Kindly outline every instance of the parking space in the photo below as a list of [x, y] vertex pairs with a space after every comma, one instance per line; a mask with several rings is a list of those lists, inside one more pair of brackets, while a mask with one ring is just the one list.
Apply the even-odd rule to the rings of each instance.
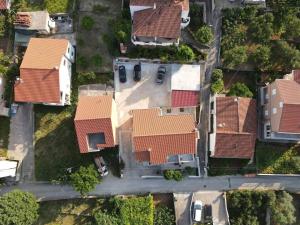
[[190, 213], [190, 207], [192, 200], [192, 193], [174, 193], [174, 202], [176, 221], [176, 225], [187, 225], [191, 224]]
[[155, 107], [165, 107], [170, 105], [170, 90], [171, 84], [170, 65], [165, 65], [167, 69], [167, 73], [164, 80], [163, 84], [156, 84], [156, 76], [158, 68], [161, 64], [145, 63], [141, 63], [141, 80], [137, 82], [133, 80], [133, 66], [139, 62], [131, 61], [129, 62], [117, 62], [114, 67], [117, 68], [121, 65], [124, 65], [126, 69], [127, 81], [124, 83], [119, 82], [119, 74], [117, 69], [115, 72], [115, 98], [117, 105], [118, 111], [119, 123], [122, 130], [122, 126], [130, 117], [130, 111], [134, 109], [143, 109]]

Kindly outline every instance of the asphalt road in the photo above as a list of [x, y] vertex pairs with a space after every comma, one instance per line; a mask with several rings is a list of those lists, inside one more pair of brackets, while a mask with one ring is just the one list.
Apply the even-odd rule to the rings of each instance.
[[[155, 193], [172, 193], [187, 192], [210, 191], [223, 191], [235, 189], [250, 189], [254, 190], [258, 189], [285, 190], [292, 192], [300, 192], [300, 181], [299, 177], [287, 177], [281, 176], [277, 177], [269, 176], [262, 176], [250, 178], [239, 176], [226, 176], [222, 177], [195, 178], [195, 179], [187, 178], [179, 182], [173, 181], [168, 181], [164, 179], [144, 179], [140, 178], [124, 179], [114, 178], [104, 179], [102, 183], [96, 186], [95, 190], [89, 194], [92, 196], [103, 196], [124, 194]], [[74, 191], [72, 187], [68, 185], [57, 185], [42, 183], [26, 183], [8, 187], [0, 187], [0, 194], [8, 192], [14, 189], [19, 189], [31, 192], [36, 195], [39, 200], [47, 200], [66, 199], [80, 197], [78, 193]]]

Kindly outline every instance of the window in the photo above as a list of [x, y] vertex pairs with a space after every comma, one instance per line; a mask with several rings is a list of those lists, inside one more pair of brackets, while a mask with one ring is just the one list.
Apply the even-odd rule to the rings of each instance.
[[75, 55], [74, 54], [73, 50], [71, 53], [71, 56]]
[[282, 108], [283, 106], [283, 102], [279, 102], [279, 107]]
[[167, 110], [167, 113], [171, 113], [171, 109], [169, 107]]
[[68, 50], [68, 54], [70, 50], [69, 46], [67, 52]]
[[265, 116], [268, 116], [269, 115], [268, 110], [265, 110]]
[[65, 59], [63, 63], [65, 67], [66, 64], [66, 60]]
[[266, 94], [265, 97], [267, 99], [269, 99], [269, 94]]
[[184, 108], [180, 108], [180, 112], [184, 112]]
[[272, 112], [273, 110], [273, 114], [276, 114], [277, 112], [277, 108], [273, 108]]
[[272, 89], [272, 95], [276, 95], [276, 89]]

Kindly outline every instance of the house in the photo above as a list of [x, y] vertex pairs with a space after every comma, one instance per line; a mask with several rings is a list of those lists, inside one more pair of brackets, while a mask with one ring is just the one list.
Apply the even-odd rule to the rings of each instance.
[[198, 132], [195, 126], [194, 118], [192, 114], [183, 114], [177, 115], [163, 114], [159, 108], [154, 108], [150, 109], [132, 110], [133, 126], [132, 134], [133, 146], [133, 150], [136, 160], [144, 165], [156, 165], [168, 163], [174, 164], [190, 162], [194, 161], [197, 148], [197, 144]]
[[72, 67], [72, 63], [74, 62], [75, 50], [68, 40], [64, 39], [31, 38], [21, 64], [20, 69], [20, 77], [18, 77], [15, 83], [14, 90], [15, 102], [27, 102], [39, 104], [62, 106], [70, 104], [71, 85]]
[[130, 9], [132, 21], [132, 40], [133, 44], [138, 45], [154, 45], [169, 46], [174, 44], [178, 46], [182, 27], [183, 28], [185, 27], [190, 23], [190, 18], [188, 17], [189, 11], [189, 0], [130, 0]]
[[265, 87], [261, 88], [260, 92], [261, 102], [263, 114], [263, 138], [267, 140], [281, 141], [286, 142], [288, 141], [293, 142], [300, 142], [300, 74], [300, 70], [294, 70], [292, 73], [285, 76], [284, 79], [277, 79], [273, 82], [269, 84]]
[[35, 11], [31, 12], [18, 12], [16, 15], [14, 23], [15, 33], [15, 44], [19, 46], [27, 46], [29, 41], [31, 37], [35, 37], [37, 34], [42, 35], [46, 35], [50, 34], [52, 30], [54, 30], [55, 26], [55, 22], [51, 19], [48, 12], [46, 11]]
[[116, 105], [114, 99], [109, 95], [104, 95], [102, 96], [80, 96], [78, 103], [75, 117], [74, 121], [77, 138], [79, 147], [81, 153], [87, 153], [92, 152], [99, 151], [105, 148], [114, 147], [117, 143], [116, 138], [117, 116]]
[[0, 0], [0, 11], [3, 10], [9, 10], [11, 6], [11, 2], [13, 1], [9, 0]]
[[185, 108], [197, 107], [199, 105], [200, 81], [200, 65], [189, 65], [171, 64], [171, 75], [172, 73], [171, 82], [171, 108], [181, 108], [181, 111], [184, 111], [184, 107]]
[[235, 158], [252, 159], [254, 154], [257, 134], [257, 123], [256, 100], [242, 97], [225, 97], [219, 96], [217, 97], [213, 97], [211, 103], [211, 110], [209, 144], [210, 156], [216, 158]]
[[18, 161], [8, 160], [1, 160], [0, 158], [0, 178], [16, 177], [17, 169], [18, 165]]

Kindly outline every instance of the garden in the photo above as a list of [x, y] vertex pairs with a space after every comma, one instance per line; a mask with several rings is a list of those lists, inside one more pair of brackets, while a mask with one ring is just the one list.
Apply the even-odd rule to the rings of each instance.
[[259, 173], [268, 174], [300, 174], [300, 146], [296, 145], [294, 146], [290, 144], [266, 143], [258, 142], [256, 146], [256, 162], [257, 168]]
[[299, 8], [281, 8], [273, 12], [266, 12], [262, 9], [254, 6], [248, 6], [244, 8], [223, 9], [222, 31], [221, 54], [223, 67], [230, 69], [243, 70], [272, 71], [290, 72], [294, 68], [299, 68], [300, 64], [300, 53], [297, 40], [300, 36], [300, 19], [296, 16], [299, 12]]
[[10, 118], [6, 117], [4, 117], [0, 116], [0, 125], [1, 123], [0, 130], [0, 158], [2, 157], [6, 157], [7, 153], [9, 137], [10, 127]]
[[15, 11], [34, 11], [47, 9], [47, 10], [50, 14], [57, 13], [62, 13], [71, 12], [74, 4], [76, 0], [14, 0], [13, 4], [12, 6]]
[[227, 192], [227, 206], [231, 225], [265, 225], [267, 220], [270, 220], [270, 224], [291, 225], [296, 224], [296, 211], [295, 207], [293, 203], [293, 196], [288, 193], [284, 191], [256, 191], [242, 190], [238, 191], [231, 191]]

